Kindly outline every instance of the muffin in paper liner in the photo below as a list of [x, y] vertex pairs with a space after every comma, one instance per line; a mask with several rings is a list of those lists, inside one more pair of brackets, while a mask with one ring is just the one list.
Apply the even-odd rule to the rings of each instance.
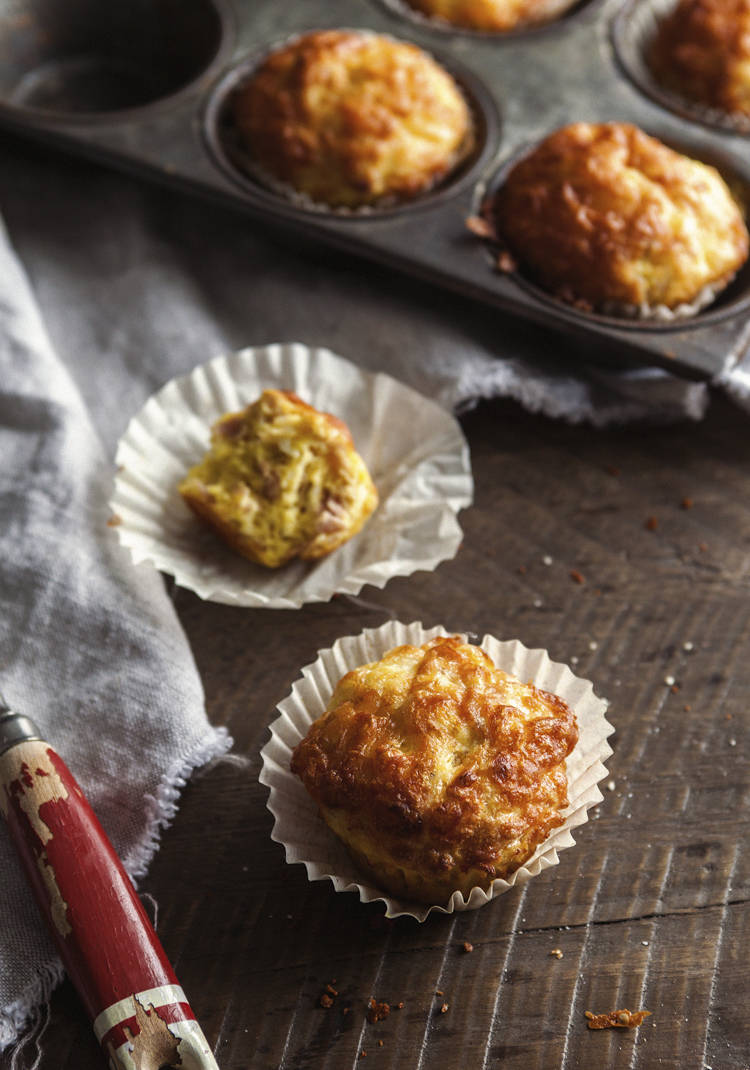
[[[384, 373], [369, 373], [325, 349], [294, 343], [249, 348], [215, 359], [164, 385], [131, 421], [118, 445], [111, 523], [136, 564], [147, 560], [202, 598], [231, 605], [294, 609], [306, 603], [328, 600], [336, 592], [355, 594], [367, 583], [382, 588], [391, 577], [431, 569], [456, 553], [463, 535], [456, 514], [472, 502], [473, 488], [468, 447], [456, 418], [439, 405]], [[182, 499], [176, 487], [191, 466], [200, 461], [208, 447], [211, 426], [222, 414], [244, 408], [269, 387], [292, 391], [315, 408], [344, 419], [376, 485], [381, 503], [358, 534], [328, 556], [313, 562], [293, 561], [279, 569], [266, 568], [242, 557], [201, 524]]]
[[501, 641], [486, 635], [480, 645], [498, 668], [562, 697], [575, 712], [579, 727], [579, 741], [566, 762], [569, 804], [563, 813], [564, 823], [539, 846], [529, 861], [506, 879], [496, 878], [487, 892], [476, 886], [467, 899], [456, 891], [446, 905], [426, 905], [394, 897], [373, 885], [360, 873], [341, 842], [319, 817], [317, 807], [289, 766], [293, 749], [306, 735], [311, 724], [323, 713], [337, 683], [346, 672], [378, 659], [394, 647], [404, 644], [420, 645], [436, 636], [455, 634], [439, 626], [425, 631], [419, 622], [407, 625], [392, 620], [378, 629], [365, 629], [360, 635], [341, 638], [330, 648], [320, 652], [316, 661], [302, 669], [302, 678], [296, 681], [289, 696], [277, 706], [281, 715], [270, 725], [271, 739], [261, 751], [263, 763], [259, 781], [270, 788], [268, 807], [275, 819], [271, 838], [284, 845], [287, 863], [304, 863], [310, 880], [330, 879], [337, 891], [358, 891], [361, 902], [383, 901], [389, 918], [407, 914], [422, 922], [431, 912], [448, 913], [478, 908], [502, 893], [558, 863], [558, 851], [576, 844], [570, 830], [587, 821], [587, 809], [603, 800], [597, 783], [608, 774], [603, 762], [612, 752], [606, 738], [615, 731], [605, 718], [606, 704], [594, 695], [591, 683], [575, 676], [566, 665], [551, 661], [545, 650], [530, 650], [517, 640]]

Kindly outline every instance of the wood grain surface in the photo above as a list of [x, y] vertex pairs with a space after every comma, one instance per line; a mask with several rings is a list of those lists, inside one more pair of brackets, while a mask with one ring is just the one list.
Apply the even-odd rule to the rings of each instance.
[[[141, 890], [158, 902], [157, 931], [224, 1070], [339, 1070], [363, 1063], [372, 1070], [477, 1070], [501, 1066], [506, 1070], [747, 1069], [750, 1064], [750, 1019], [744, 1005], [750, 982], [750, 857], [747, 824], [750, 784], [747, 705], [750, 692], [750, 418], [717, 394], [703, 422], [596, 430], [531, 416], [509, 402], [485, 402], [461, 420], [472, 450], [476, 503], [460, 516], [466, 537], [455, 560], [375, 590], [294, 611], [245, 610], [204, 603], [182, 590], [173, 595], [203, 677], [211, 720], [228, 727], [235, 741], [233, 755], [192, 780]], [[381, 624], [388, 616], [540, 646], [593, 682], [616, 728], [603, 801], [555, 867], [476, 912], [390, 923], [381, 910], [285, 864], [282, 847], [271, 841], [265, 789], [258, 782], [259, 756], [276, 709], [305, 665], [339, 637]], [[103, 1059], [70, 984], [66, 982], [53, 998], [51, 1020], [42, 1038], [41, 1070], [99, 1070]], [[585, 1015], [623, 1008], [652, 1012], [639, 1029], [588, 1030]], [[391, 1004], [389, 1017], [370, 1024], [365, 1013], [371, 997]], [[319, 1003], [329, 984], [336, 992], [327, 1008]], [[32, 1064], [30, 1045], [18, 1062]]]

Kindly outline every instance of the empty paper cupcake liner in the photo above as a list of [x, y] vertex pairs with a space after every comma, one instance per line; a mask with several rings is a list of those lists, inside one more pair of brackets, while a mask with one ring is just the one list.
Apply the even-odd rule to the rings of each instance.
[[420, 624], [388, 623], [377, 629], [367, 629], [357, 636], [341, 638], [331, 648], [321, 651], [316, 661], [303, 669], [289, 696], [278, 707], [280, 715], [271, 725], [271, 741], [263, 748], [260, 781], [271, 789], [267, 806], [276, 819], [271, 837], [284, 845], [287, 863], [304, 863], [310, 880], [330, 879], [337, 891], [357, 891], [362, 902], [383, 901], [389, 918], [407, 914], [423, 922], [430, 912], [448, 913], [474, 909], [558, 863], [558, 851], [575, 845], [571, 830], [587, 821], [587, 809], [603, 800], [598, 784], [608, 773], [602, 762], [612, 753], [606, 738], [615, 730], [605, 718], [606, 704], [594, 695], [591, 682], [576, 677], [567, 666], [551, 661], [544, 650], [528, 650], [520, 641], [501, 641], [485, 635], [480, 647], [490, 656], [496, 667], [563, 698], [575, 712], [580, 732], [578, 743], [566, 762], [569, 804], [563, 815], [565, 823], [540, 845], [530, 860], [506, 879], [495, 879], [488, 892], [475, 887], [467, 900], [457, 891], [446, 905], [429, 906], [393, 897], [372, 884], [359, 872], [340, 841], [326, 826], [299, 778], [290, 772], [291, 752], [306, 735], [310, 726], [324, 711], [336, 684], [345, 673], [378, 659], [393, 648], [403, 644], [420, 645], [436, 636], [453, 634], [440, 627], [424, 630]]
[[[160, 389], [131, 421], [117, 448], [111, 523], [136, 564], [147, 560], [204, 599], [235, 605], [286, 609], [329, 599], [336, 592], [355, 594], [367, 583], [382, 588], [391, 577], [429, 569], [456, 554], [462, 535], [456, 514], [472, 501], [473, 490], [468, 447], [456, 419], [441, 406], [387, 375], [369, 373], [325, 349], [289, 344], [250, 348], [215, 359]], [[264, 568], [235, 553], [193, 515], [176, 489], [190, 467], [199, 462], [209, 446], [211, 425], [221, 416], [255, 402], [265, 388], [291, 390], [308, 403], [345, 421], [378, 489], [380, 503], [358, 535], [326, 557], [314, 562], [295, 561], [279, 569]]]

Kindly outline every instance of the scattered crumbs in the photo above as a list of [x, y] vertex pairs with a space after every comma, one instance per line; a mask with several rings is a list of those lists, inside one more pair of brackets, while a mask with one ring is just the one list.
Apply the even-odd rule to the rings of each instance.
[[579, 570], [575, 569], [571, 569], [570, 576], [576, 583], [581, 584], [585, 583], [585, 578]]
[[349, 1013], [350, 1008], [348, 1007], [344, 1007], [343, 1010], [343, 1014], [345, 1015]]
[[671, 686], [670, 690], [674, 693], [678, 693], [680, 690], [680, 686], [676, 683]]
[[517, 567], [517, 572], [522, 575], [526, 573], [528, 568], [524, 565], [522, 565]]
[[621, 475], [620, 470], [617, 466], [610, 464], [605, 465], [605, 469], [610, 475], [617, 476]]
[[560, 948], [556, 948], [550, 951], [550, 956], [559, 959], [563, 959], [563, 953]]
[[338, 995], [338, 991], [330, 984], [326, 984], [326, 989], [327, 993], [333, 996]]
[[736, 746], [736, 739], [732, 738], [730, 738], [728, 742], [729, 742], [729, 745], [733, 747]]
[[540, 608], [542, 604], [542, 600], [540, 599], [535, 599], [533, 603], [534, 607], [536, 608]]
[[542, 557], [542, 563], [547, 566], [551, 566], [553, 562], [552, 556], [546, 555]]
[[708, 551], [708, 546], [705, 542], [701, 542], [703, 543], [700, 543], [698, 548], [700, 552], [704, 553]]
[[615, 781], [614, 780], [610, 780], [607, 784], [607, 789], [610, 791], [614, 791], [616, 787]]
[[441, 996], [445, 995], [444, 994], [442, 990], [436, 990], [436, 995]]
[[732, 715], [733, 714], [729, 713], [725, 715], [725, 719], [729, 721], [730, 720], [732, 720]]
[[683, 645], [683, 650], [688, 651], [688, 652], [693, 650], [694, 649], [694, 645], [692, 641], [686, 641]]
[[642, 941], [642, 946], [647, 947], [649, 946], [649, 941]]
[[472, 943], [467, 941], [463, 943], [463, 950], [467, 953], [471, 953], [474, 949]]
[[383, 1041], [382, 1039], [378, 1041], [379, 1046], [383, 1046]]
[[691, 705], [689, 704], [685, 704], [684, 709], [685, 712], [690, 712], [691, 710]]
[[404, 1002], [400, 1002], [395, 1005], [395, 1009], [396, 1009], [400, 1010], [404, 1008]]
[[596, 641], [593, 641], [589, 642], [589, 650], [593, 651], [597, 649], [598, 649], [598, 644]]
[[440, 1013], [444, 1014], [448, 1011], [449, 1007], [448, 1003], [443, 1003], [440, 1009]]
[[322, 1007], [326, 1008], [330, 1008], [333, 1003], [332, 997], [324, 992], [320, 997], [319, 1002]]
[[107, 520], [107, 527], [114, 527], [119, 525], [123, 523], [123, 519], [120, 515], [115, 513]]
[[390, 1012], [390, 1007], [386, 1002], [381, 1003], [377, 1002], [374, 998], [370, 998], [367, 1014], [367, 1020], [372, 1023], [387, 1018]]
[[589, 1011], [584, 1012], [590, 1029], [598, 1029], [618, 1027], [634, 1028], [640, 1026], [645, 1018], [652, 1013], [645, 1010], [631, 1012], [625, 1008], [608, 1013], [596, 1015]]
[[652, 531], [656, 531], [658, 528], [658, 520], [654, 515], [649, 516], [645, 522], [645, 526], [646, 530]]
[[669, 675], [664, 678], [664, 684], [669, 687], [673, 686], [675, 683], [675, 677]]
[[574, 655], [575, 656], [571, 656], [570, 660], [571, 664], [575, 665], [578, 664], [579, 659], [578, 657]]
[[366, 1057], [367, 1057], [367, 1052], [364, 1050], [362, 1050], [359, 1055], [359, 1058], [362, 1059]]
[[682, 509], [690, 509], [693, 504], [692, 499], [688, 497], [684, 497], [681, 502]]

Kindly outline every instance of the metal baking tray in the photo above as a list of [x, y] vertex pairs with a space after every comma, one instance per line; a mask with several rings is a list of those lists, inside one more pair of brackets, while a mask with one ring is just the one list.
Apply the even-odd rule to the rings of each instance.
[[[588, 0], [549, 26], [502, 36], [442, 28], [408, 15], [395, 0], [106, 0], [0, 0], [0, 124], [140, 175], [206, 195], [312, 237], [468, 295], [479, 301], [571, 335], [577, 354], [607, 364], [656, 364], [696, 379], [715, 377], [741, 357], [750, 337], [750, 265], [746, 265], [715, 304], [690, 320], [657, 326], [589, 314], [557, 302], [517, 276], [496, 272], [487, 246], [465, 226], [504, 163], [559, 126], [572, 121], [628, 120], [684, 151], [718, 164], [750, 190], [750, 141], [744, 132], [687, 111], [651, 87], [640, 56], [658, 0]], [[224, 101], [244, 69], [267, 49], [304, 30], [336, 27], [365, 28], [415, 42], [433, 54], [458, 78], [474, 108], [480, 134], [478, 151], [457, 176], [428, 195], [400, 208], [348, 216], [300, 207], [248, 177], [235, 166], [222, 117]]]

